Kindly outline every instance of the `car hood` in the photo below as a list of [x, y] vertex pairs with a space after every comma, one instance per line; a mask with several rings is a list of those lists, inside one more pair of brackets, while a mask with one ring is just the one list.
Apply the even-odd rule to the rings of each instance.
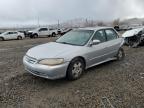
[[80, 50], [82, 46], [76, 46], [65, 44], [58, 43], [54, 42], [49, 42], [51, 43], [44, 44], [34, 47], [29, 50], [28, 51], [26, 54], [26, 55], [39, 60], [39, 59], [50, 58], [59, 58], [63, 56], [61, 55], [65, 56], [69, 56], [70, 54], [75, 52], [79, 50], [79, 48]]
[[137, 28], [139, 29], [135, 29], [127, 31], [124, 33], [123, 33], [122, 37], [131, 37], [138, 34], [142, 29], [143, 31], [143, 28]]
[[6, 37], [8, 35], [0, 34], [0, 37]]

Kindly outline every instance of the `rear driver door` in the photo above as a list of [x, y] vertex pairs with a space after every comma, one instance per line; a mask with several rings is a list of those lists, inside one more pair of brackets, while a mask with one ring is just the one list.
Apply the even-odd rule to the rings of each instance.
[[123, 41], [123, 38], [119, 38], [119, 36], [115, 30], [111, 28], [109, 29], [105, 29], [105, 32], [107, 40], [107, 45], [106, 50], [107, 48], [107, 55], [106, 53], [107, 57], [107, 58], [111, 58], [115, 56], [116, 56], [117, 53]]

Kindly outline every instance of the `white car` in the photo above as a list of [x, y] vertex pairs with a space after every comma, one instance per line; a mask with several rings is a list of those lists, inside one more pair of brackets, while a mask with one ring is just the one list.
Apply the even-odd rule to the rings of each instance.
[[34, 38], [46, 36], [56, 36], [57, 32], [57, 30], [48, 28], [38, 28], [36, 29], [35, 29], [31, 31], [28, 32], [28, 35], [31, 37], [29, 38]]
[[125, 40], [125, 44], [130, 46], [133, 47], [138, 47], [139, 45], [144, 43], [144, 28], [142, 27], [141, 28], [133, 29], [125, 32], [125, 34], [124, 32], [122, 36]]
[[9, 31], [5, 32], [1, 34], [0, 35], [0, 39], [1, 41], [5, 40], [16, 39], [21, 40], [25, 38], [24, 34], [16, 31]]

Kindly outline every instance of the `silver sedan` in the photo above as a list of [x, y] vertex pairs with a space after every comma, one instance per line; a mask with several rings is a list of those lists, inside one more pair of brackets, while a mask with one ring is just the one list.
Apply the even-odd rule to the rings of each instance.
[[112, 60], [120, 60], [124, 58], [124, 52], [122, 48], [123, 42], [124, 44], [124, 39], [119, 37], [118, 33], [112, 28], [108, 27], [96, 27], [94, 28], [84, 28], [73, 30], [69, 32], [55, 41], [56, 42], [51, 42], [31, 48], [26, 54], [23, 59], [23, 62], [26, 70], [32, 74], [36, 76], [37, 76], [49, 79], [56, 79], [65, 77], [69, 79], [70, 80], [75, 80], [81, 77], [82, 73], [87, 69], [93, 66]]

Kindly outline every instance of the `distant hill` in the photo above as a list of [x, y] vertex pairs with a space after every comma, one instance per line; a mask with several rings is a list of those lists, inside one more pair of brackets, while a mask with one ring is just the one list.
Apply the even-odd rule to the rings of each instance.
[[128, 19], [121, 21], [121, 24], [134, 25], [144, 25], [144, 18], [130, 18], [132, 19]]

